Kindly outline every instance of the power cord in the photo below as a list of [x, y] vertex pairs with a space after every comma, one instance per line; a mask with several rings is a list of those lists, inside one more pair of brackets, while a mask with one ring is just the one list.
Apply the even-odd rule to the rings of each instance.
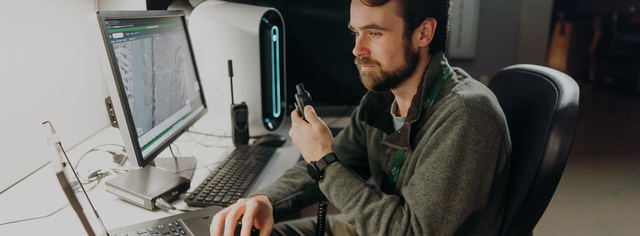
[[14, 183], [10, 186], [0, 192], [0, 196], [1, 195], [10, 189], [26, 179], [43, 168], [44, 167], [51, 163], [51, 161], [49, 161], [37, 169], [27, 175], [18, 181]]
[[159, 208], [162, 209], [166, 210], [170, 210], [186, 212], [190, 212], [190, 210], [182, 209], [178, 209], [174, 206], [162, 198], [160, 197], [154, 201], [154, 205]]
[[65, 208], [66, 207], [70, 205], [68, 202], [67, 204], [50, 214], [38, 217], [30, 218], [19, 220], [8, 222], [0, 223], [0, 226], [8, 225], [11, 224], [24, 222], [34, 220], [46, 218], [51, 216], [59, 212]]
[[[123, 167], [128, 159], [128, 156], [124, 146], [117, 144], [102, 144], [95, 147], [84, 153], [78, 160], [75, 165], [76, 173], [82, 181], [82, 185], [86, 185], [90, 184], [95, 183], [90, 189], [95, 188], [101, 181], [103, 179], [111, 175], [118, 175], [122, 174], [128, 170], [128, 168], [121, 169], [115, 168], [101, 168], [94, 170], [89, 169], [87, 172], [89, 173], [86, 177], [80, 172], [81, 168], [80, 167], [83, 159], [92, 153], [99, 152], [105, 152], [111, 154], [113, 162]], [[117, 150], [109, 149], [101, 149], [107, 146], [113, 146], [117, 147]], [[80, 187], [78, 186], [73, 189], [76, 190]]]

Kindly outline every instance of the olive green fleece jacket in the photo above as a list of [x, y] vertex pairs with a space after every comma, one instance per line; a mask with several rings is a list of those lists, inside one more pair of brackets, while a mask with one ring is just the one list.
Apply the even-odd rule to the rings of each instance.
[[[394, 98], [390, 92], [375, 93], [369, 92], [351, 117], [350, 124], [336, 136], [333, 150], [339, 157], [341, 161], [328, 167], [320, 184], [307, 174], [305, 161], [298, 163], [271, 185], [255, 193], [267, 195], [274, 204], [274, 215], [277, 219], [319, 201], [323, 195], [342, 212], [344, 220], [352, 225], [360, 235], [498, 235], [502, 224], [506, 199], [509, 169], [508, 162], [511, 146], [505, 117], [495, 97], [490, 90], [460, 69], [454, 68], [452, 74], [445, 83], [432, 107], [426, 112], [421, 105], [446, 62], [442, 52], [432, 57], [417, 93], [414, 97], [404, 124], [399, 130], [395, 131], [389, 111]], [[392, 166], [398, 149], [405, 149], [403, 164], [397, 181], [395, 195], [389, 195], [382, 192], [381, 187]], [[364, 181], [372, 177], [376, 187], [367, 186]]]

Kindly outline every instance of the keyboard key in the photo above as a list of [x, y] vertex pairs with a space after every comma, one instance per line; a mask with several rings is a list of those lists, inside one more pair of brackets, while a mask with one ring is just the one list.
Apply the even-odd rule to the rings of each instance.
[[250, 174], [244, 182], [242, 186], [238, 189], [245, 190], [246, 190], [253, 180], [255, 178], [256, 174]]

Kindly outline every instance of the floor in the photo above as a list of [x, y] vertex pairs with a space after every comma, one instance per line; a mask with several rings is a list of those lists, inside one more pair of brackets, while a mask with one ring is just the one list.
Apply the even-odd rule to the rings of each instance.
[[550, 204], [535, 229], [533, 234], [538, 236], [557, 235], [569, 236], [573, 235], [588, 236], [640, 235], [640, 93], [624, 90], [611, 86], [597, 86], [590, 83], [579, 83], [581, 88], [579, 115], [572, 146], [564, 173]]

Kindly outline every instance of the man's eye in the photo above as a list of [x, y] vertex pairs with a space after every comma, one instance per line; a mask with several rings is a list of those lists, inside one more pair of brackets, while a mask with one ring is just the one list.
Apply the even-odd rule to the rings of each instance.
[[370, 32], [369, 35], [374, 37], [379, 36], [380, 36], [380, 33], [374, 32]]
[[350, 35], [357, 36], [360, 34], [354, 31], [349, 32], [352, 34]]

